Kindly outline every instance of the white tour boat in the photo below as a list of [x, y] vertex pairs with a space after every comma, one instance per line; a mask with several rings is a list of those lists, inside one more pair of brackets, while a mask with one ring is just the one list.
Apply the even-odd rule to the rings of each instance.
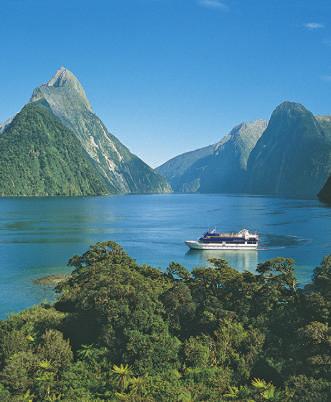
[[188, 240], [184, 242], [190, 249], [199, 250], [256, 250], [258, 246], [259, 238], [258, 233], [250, 233], [249, 230], [245, 229], [242, 230], [237, 233], [219, 233], [215, 229], [207, 231], [202, 237], [197, 240]]

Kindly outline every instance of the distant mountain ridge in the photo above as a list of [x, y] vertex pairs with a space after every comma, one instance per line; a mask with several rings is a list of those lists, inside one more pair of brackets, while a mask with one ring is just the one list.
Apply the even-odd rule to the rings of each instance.
[[[266, 120], [257, 120], [252, 122], [241, 123], [235, 127], [217, 143], [208, 147], [187, 153], [174, 158], [162, 165], [156, 169], [160, 174], [164, 174], [167, 179], [173, 187], [174, 191], [183, 192], [243, 192], [246, 186], [245, 180], [247, 160], [251, 151], [267, 126]], [[177, 166], [185, 166], [185, 169], [180, 170]], [[186, 163], [189, 157], [190, 163]]]
[[247, 163], [251, 152], [254, 148], [257, 142], [262, 135], [267, 126], [267, 121], [263, 120], [257, 120], [250, 122], [242, 123], [233, 128], [229, 134], [216, 145], [214, 154], [209, 158], [207, 166], [204, 170], [201, 179], [200, 191], [209, 193], [222, 191], [223, 192], [232, 193], [245, 192], [247, 189]]
[[72, 72], [62, 66], [49, 81], [35, 89], [28, 104], [15, 116], [0, 125], [0, 177], [2, 184], [0, 195], [87, 195], [133, 193], [160, 193], [173, 191], [180, 192], [220, 193], [243, 193], [312, 198], [318, 196], [323, 201], [331, 203], [331, 116], [314, 115], [301, 104], [293, 102], [283, 102], [273, 112], [269, 121], [261, 120], [241, 123], [235, 127], [217, 143], [176, 156], [154, 170], [132, 153], [109, 131], [93, 110], [82, 85]]
[[[13, 172], [25, 159], [25, 153], [30, 152], [29, 143], [21, 141], [27, 148], [22, 148], [20, 144], [20, 136], [24, 137], [31, 136], [39, 144], [45, 146], [47, 142], [37, 136], [50, 135], [56, 138], [57, 149], [61, 154], [58, 131], [63, 131], [63, 140], [74, 135], [78, 141], [70, 140], [66, 154], [61, 156], [63, 167], [67, 172], [70, 165], [71, 173], [63, 176], [62, 187], [60, 189], [61, 181], [57, 180], [56, 186], [51, 185], [49, 189], [43, 187], [38, 180], [44, 179], [41, 168], [39, 178], [34, 179], [32, 166], [28, 163], [25, 169], [26, 186], [21, 183], [20, 189], [16, 194], [14, 188], [7, 183], [2, 187], [1, 195], [88, 195], [130, 193], [151, 193], [170, 192], [171, 188], [166, 179], [158, 174], [140, 159], [129, 151], [116, 137], [109, 133], [102, 121], [94, 114], [83, 87], [74, 74], [62, 66], [49, 81], [34, 90], [29, 103], [16, 116], [13, 121], [0, 126], [1, 137], [8, 138], [8, 132], [15, 131], [17, 143], [10, 143], [10, 152], [16, 155], [16, 166], [15, 159], [10, 159], [13, 166]], [[87, 182], [80, 186], [80, 166], [88, 164]], [[52, 150], [43, 149], [41, 153], [37, 148], [35, 155], [44, 155], [49, 151], [46, 160], [51, 161]], [[9, 181], [15, 179], [9, 177], [6, 172], [6, 167], [0, 162], [0, 170], [3, 174], [4, 179]], [[75, 185], [70, 189], [66, 181], [70, 176]], [[50, 168], [47, 174], [47, 182], [54, 184], [50, 176], [52, 172]], [[81, 159], [73, 158], [72, 148], [76, 150]], [[7, 158], [7, 150], [3, 148], [3, 160]], [[28, 189], [38, 188], [37, 194]], [[33, 121], [33, 117], [37, 118], [36, 127]], [[54, 146], [51, 140], [47, 145]], [[96, 186], [91, 182], [93, 176]], [[76, 165], [72, 163], [72, 159], [76, 161]], [[53, 129], [58, 132], [52, 134]], [[49, 168], [53, 165], [50, 161]], [[53, 173], [57, 175], [58, 171]]]
[[[197, 179], [196, 175], [194, 172], [194, 167], [198, 169], [198, 166], [194, 166], [196, 162], [205, 158], [213, 154], [216, 144], [184, 153], [173, 158], [163, 164], [156, 169], [157, 172], [167, 178], [172, 187], [174, 191], [183, 192], [192, 192], [196, 191], [195, 187], [195, 183]], [[192, 180], [190, 179], [190, 175], [192, 176]]]
[[[184, 172], [178, 171], [175, 166], [180, 164], [181, 158], [186, 158], [187, 153], [174, 158], [160, 166], [157, 171], [165, 176], [173, 186], [174, 190], [180, 192], [188, 191], [206, 193], [244, 193], [311, 198], [315, 198], [331, 174], [331, 116], [315, 116], [302, 105], [294, 102], [283, 102], [274, 111], [269, 121], [259, 120], [249, 123], [243, 123], [236, 127], [217, 144], [208, 149], [213, 151], [199, 158], [199, 151], [193, 151], [189, 154], [196, 157]], [[329, 199], [331, 204], [331, 178], [326, 189], [321, 193], [321, 197], [326, 198], [326, 192], [330, 192]]]
[[[331, 176], [329, 176], [324, 185], [318, 194], [318, 198], [323, 202], [328, 204], [331, 205]], [[322, 127], [326, 133], [331, 136], [331, 116], [316, 116], [317, 119]]]

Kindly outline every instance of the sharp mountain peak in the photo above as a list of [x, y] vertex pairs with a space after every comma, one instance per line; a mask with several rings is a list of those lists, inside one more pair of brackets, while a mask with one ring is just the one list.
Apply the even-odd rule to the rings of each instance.
[[306, 113], [310, 113], [306, 107], [300, 103], [291, 101], [285, 101], [278, 105], [274, 111], [274, 113], [285, 112], [291, 112]]
[[239, 135], [243, 131], [248, 129], [252, 130], [257, 129], [265, 129], [267, 125], [268, 121], [263, 119], [255, 119], [257, 120], [248, 121], [244, 121], [237, 125], [230, 131], [228, 135], [233, 136]]
[[63, 66], [61, 66], [56, 72], [52, 78], [48, 81], [47, 85], [50, 86], [62, 86], [69, 82], [69, 83], [73, 82], [74, 83], [78, 81], [79, 82], [77, 78], [70, 70]]
[[31, 101], [39, 100], [41, 98], [47, 98], [56, 96], [57, 97], [62, 95], [74, 99], [80, 99], [86, 107], [88, 109], [92, 112], [92, 108], [89, 102], [84, 89], [82, 85], [78, 79], [70, 70], [63, 66], [57, 70], [53, 76], [47, 83], [42, 85], [35, 89], [32, 96]]

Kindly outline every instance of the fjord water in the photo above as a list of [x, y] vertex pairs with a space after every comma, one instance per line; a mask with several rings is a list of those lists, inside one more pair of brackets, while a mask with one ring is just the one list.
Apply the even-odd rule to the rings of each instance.
[[[246, 196], [187, 194], [169, 194], [165, 195], [144, 195], [68, 198], [0, 198], [0, 318], [54, 296], [49, 288], [33, 284], [33, 280], [51, 274], [68, 273], [67, 261], [72, 255], [82, 253], [92, 244], [98, 241], [113, 240], [122, 245], [130, 255], [139, 262], [165, 269], [170, 261], [177, 261], [189, 268], [208, 264], [208, 258], [218, 257], [227, 259], [231, 265], [239, 270], [249, 270], [253, 272], [258, 262], [278, 256], [293, 257], [296, 261], [296, 273], [301, 285], [309, 281], [313, 270], [325, 255], [331, 253], [331, 210], [315, 200], [301, 200]], [[209, 227], [214, 227], [221, 231], [235, 231], [245, 228], [258, 231], [261, 236], [261, 251], [229, 251], [189, 251], [183, 241], [197, 238]]]

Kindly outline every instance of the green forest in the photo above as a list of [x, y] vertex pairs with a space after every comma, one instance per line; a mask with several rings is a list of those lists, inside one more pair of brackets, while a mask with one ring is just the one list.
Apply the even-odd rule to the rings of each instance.
[[42, 304], [0, 321], [0, 401], [73, 401], [179, 401], [183, 402], [196, 401], [271, 401], [324, 402], [331, 400], [331, 333], [330, 329], [331, 293], [331, 256], [326, 257], [315, 270], [310, 284], [303, 287], [298, 284], [294, 272], [295, 261], [287, 258], [277, 258], [259, 264], [255, 273], [237, 271], [221, 259], [212, 259], [206, 267], [198, 267], [191, 271], [173, 261], [164, 272], [147, 265], [138, 265], [117, 243], [105, 242], [92, 246], [84, 255], [72, 257], [68, 264], [73, 268], [72, 274], [56, 286], [57, 297], [54, 304]]
[[58, 118], [54, 115], [45, 101], [38, 101], [27, 105], [17, 114], [11, 123], [0, 136], [0, 179], [1, 185], [0, 196], [52, 196], [61, 195], [74, 196], [107, 194], [112, 190], [104, 177], [97, 172], [93, 162], [76, 137], [74, 132], [64, 126]]

